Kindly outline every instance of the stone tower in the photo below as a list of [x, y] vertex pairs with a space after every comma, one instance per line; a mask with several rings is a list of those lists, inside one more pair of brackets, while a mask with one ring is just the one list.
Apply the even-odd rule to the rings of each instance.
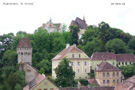
[[24, 37], [23, 36], [19, 42], [18, 46], [17, 47], [18, 60], [18, 64], [27, 63], [29, 63], [31, 66], [32, 62], [32, 48], [29, 38]]

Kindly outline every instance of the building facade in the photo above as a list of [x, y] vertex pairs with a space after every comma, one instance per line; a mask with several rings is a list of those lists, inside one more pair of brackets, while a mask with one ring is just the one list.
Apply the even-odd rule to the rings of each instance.
[[23, 63], [29, 62], [27, 63], [32, 64], [32, 48], [29, 38], [23, 37], [22, 37], [18, 44], [17, 48], [18, 60], [18, 64]]
[[115, 53], [111, 52], [95, 52], [95, 54], [94, 52], [90, 58], [91, 65], [91, 69], [93, 69], [94, 70], [98, 64], [102, 63], [101, 62], [105, 61], [116, 67], [117, 62], [116, 59]]
[[135, 63], [135, 56], [132, 54], [116, 54], [117, 65], [120, 66], [122, 66], [131, 65]]
[[66, 48], [56, 55], [52, 60], [52, 77], [55, 78], [56, 78], [56, 75], [54, 69], [58, 66], [59, 62], [61, 62], [64, 57], [68, 58], [71, 62], [70, 66], [71, 65], [73, 69], [73, 70], [75, 73], [75, 79], [84, 78], [89, 78], [88, 74], [86, 73], [90, 73], [90, 60], [88, 56], [81, 50], [78, 48], [77, 48], [75, 44], [71, 46], [68, 44], [67, 44]]
[[120, 82], [121, 84], [121, 70], [120, 69], [115, 67], [107, 62], [102, 62], [98, 65], [97, 66], [95, 69], [95, 78], [99, 85], [102, 86], [117, 86]]
[[62, 28], [62, 24], [60, 23], [53, 23], [51, 17], [49, 21], [49, 22], [43, 24], [40, 28], [46, 29], [48, 32], [48, 33], [55, 32], [60, 32], [61, 34], [62, 31], [61, 26]]

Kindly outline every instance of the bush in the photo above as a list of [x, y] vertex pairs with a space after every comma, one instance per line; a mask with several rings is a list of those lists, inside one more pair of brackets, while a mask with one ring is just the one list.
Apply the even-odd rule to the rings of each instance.
[[56, 80], [51, 77], [53, 76], [48, 76], [48, 79], [53, 82]]
[[84, 79], [81, 79], [79, 80], [82, 85], [87, 86], [88, 85], [88, 81]]

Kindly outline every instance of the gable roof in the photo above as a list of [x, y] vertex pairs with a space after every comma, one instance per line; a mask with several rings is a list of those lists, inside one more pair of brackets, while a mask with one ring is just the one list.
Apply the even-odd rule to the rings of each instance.
[[85, 20], [83, 20], [78, 17], [74, 20], [76, 21], [73, 20], [71, 21], [70, 26], [77, 26], [82, 29], [86, 29], [87, 28], [87, 24], [86, 24]]
[[116, 54], [116, 60], [119, 61], [135, 61], [135, 56], [132, 54]]
[[18, 44], [17, 48], [32, 48], [29, 38], [25, 37], [22, 37]]
[[126, 80], [122, 83], [116, 86], [114, 90], [135, 90], [135, 75], [133, 75], [133, 76]]
[[95, 71], [122, 71], [120, 69], [112, 65], [107, 62], [102, 62], [98, 65], [97, 66], [95, 69]]
[[85, 53], [83, 51], [76, 47], [75, 43], [74, 45], [68, 47], [63, 50], [55, 56], [52, 60], [59, 60], [63, 59], [66, 55], [68, 53]]
[[111, 52], [97, 52], [93, 53], [90, 59], [93, 60], [116, 60], [116, 58], [115, 53]]

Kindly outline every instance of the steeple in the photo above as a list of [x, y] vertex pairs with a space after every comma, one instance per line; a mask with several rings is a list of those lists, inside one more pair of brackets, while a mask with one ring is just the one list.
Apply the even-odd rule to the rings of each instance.
[[83, 14], [83, 21], [85, 21], [85, 18]]
[[50, 18], [49, 22], [51, 25], [52, 22], [51, 15]]

